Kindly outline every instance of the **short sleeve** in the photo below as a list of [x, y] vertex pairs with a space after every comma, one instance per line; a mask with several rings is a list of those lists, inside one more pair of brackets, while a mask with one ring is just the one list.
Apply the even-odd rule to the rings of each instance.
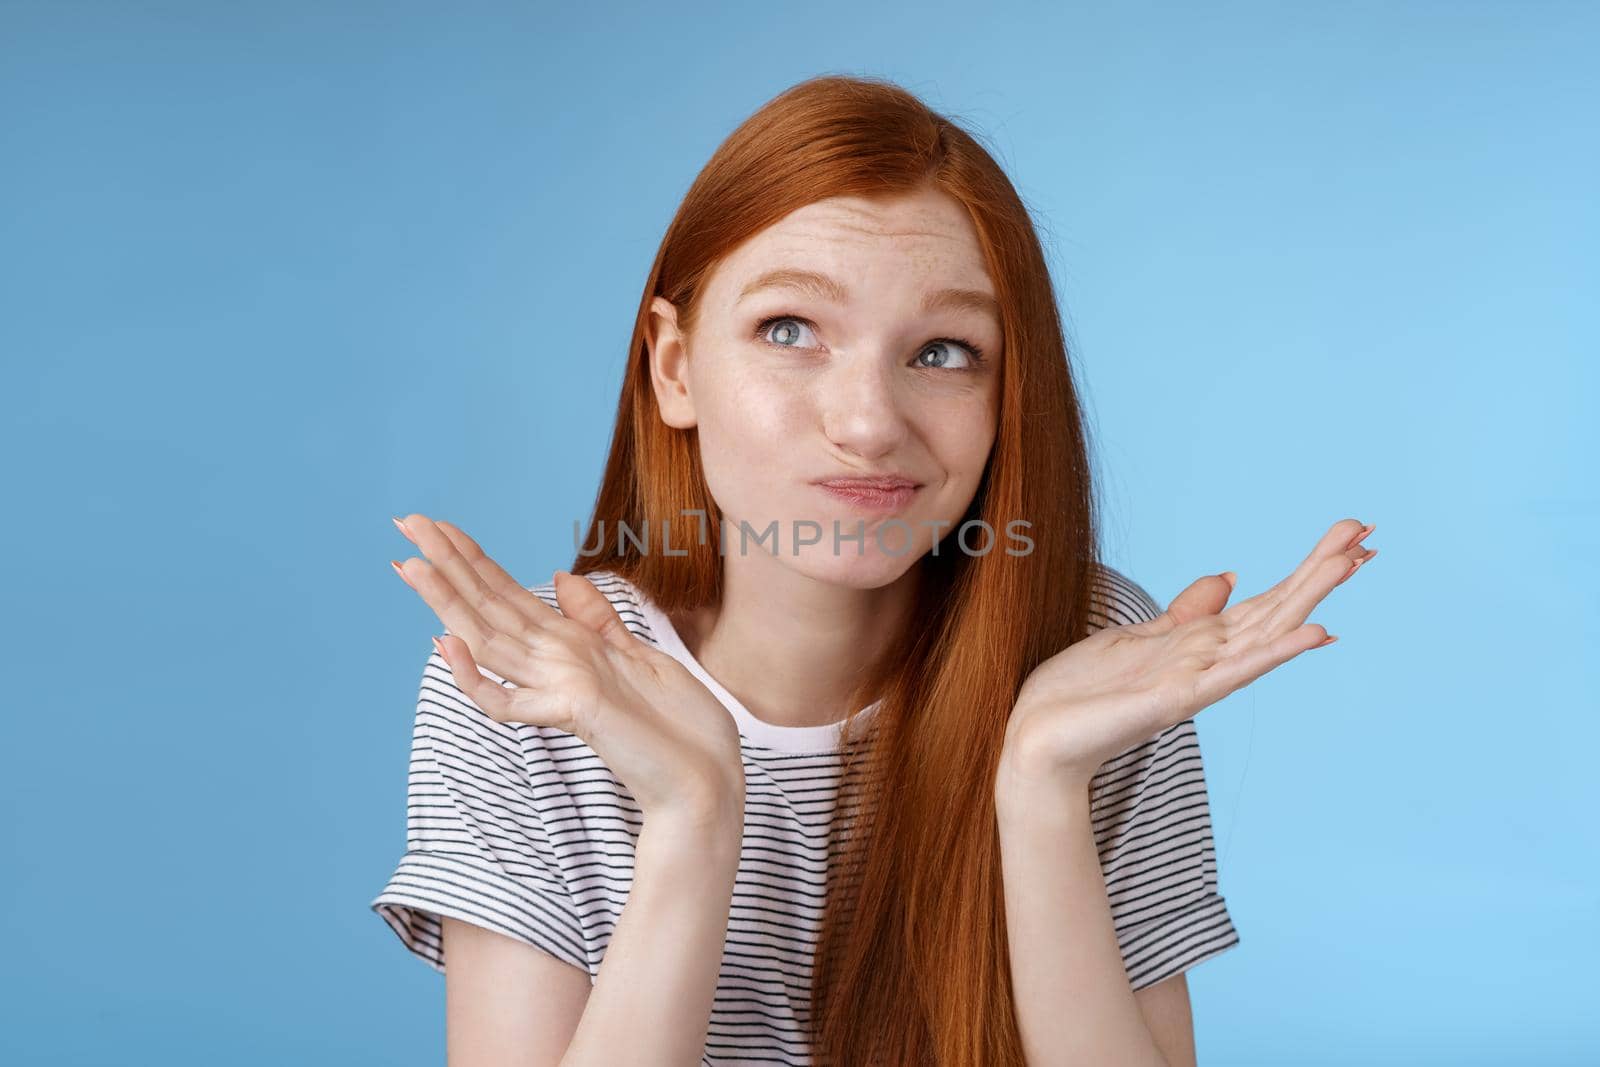
[[[1104, 763], [1091, 782], [1091, 816], [1116, 934], [1132, 988], [1139, 991], [1237, 946], [1240, 940], [1219, 889], [1209, 802], [1195, 720], [1187, 719]], [[1100, 626], [1129, 624], [1156, 618], [1162, 610], [1143, 588], [1108, 567], [1099, 597]]]
[[478, 925], [534, 946], [587, 972], [588, 966], [582, 927], [542, 821], [525, 746], [540, 743], [536, 726], [494, 721], [456, 687], [449, 665], [435, 651], [425, 665], [416, 707], [407, 784], [406, 849], [387, 883], [369, 906], [391, 927], [408, 950], [442, 973], [445, 969], [441, 917], [448, 916]]

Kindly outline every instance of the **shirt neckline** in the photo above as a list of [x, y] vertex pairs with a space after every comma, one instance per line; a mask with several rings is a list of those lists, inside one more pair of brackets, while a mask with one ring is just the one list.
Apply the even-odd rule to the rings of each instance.
[[[721, 702], [734, 718], [740, 733], [751, 744], [789, 754], [818, 754], [839, 752], [844, 720], [816, 726], [783, 726], [760, 719], [708, 672], [690, 652], [668, 616], [636, 586], [630, 580], [629, 585], [633, 592], [646, 626], [660, 648], [684, 665]], [[856, 714], [858, 723], [863, 723], [881, 705], [881, 699]]]

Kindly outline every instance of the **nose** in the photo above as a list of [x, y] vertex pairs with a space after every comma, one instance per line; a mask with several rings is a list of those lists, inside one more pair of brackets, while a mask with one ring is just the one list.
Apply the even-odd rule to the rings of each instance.
[[900, 445], [907, 433], [907, 425], [897, 392], [893, 365], [885, 359], [838, 360], [823, 377], [819, 385], [819, 401], [825, 434], [836, 447], [870, 461], [891, 453]]

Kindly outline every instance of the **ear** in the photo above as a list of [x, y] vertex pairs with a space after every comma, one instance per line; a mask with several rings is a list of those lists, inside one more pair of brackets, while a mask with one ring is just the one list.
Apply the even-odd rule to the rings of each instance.
[[698, 425], [688, 381], [688, 359], [683, 337], [679, 330], [676, 307], [662, 296], [655, 296], [652, 300], [646, 339], [651, 382], [664, 423], [674, 428], [687, 429]]

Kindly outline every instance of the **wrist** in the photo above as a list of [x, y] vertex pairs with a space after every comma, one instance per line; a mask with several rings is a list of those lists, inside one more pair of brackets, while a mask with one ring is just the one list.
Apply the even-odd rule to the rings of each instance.
[[643, 833], [648, 833], [654, 838], [665, 838], [696, 849], [737, 854], [742, 843], [744, 819], [744, 792], [729, 789], [701, 793], [692, 801], [686, 801], [645, 813]]
[[1002, 749], [995, 780], [995, 798], [997, 815], [1003, 820], [1024, 820], [1044, 817], [1054, 821], [1088, 815], [1092, 774], [1061, 766], [1028, 750], [1008, 745]]

